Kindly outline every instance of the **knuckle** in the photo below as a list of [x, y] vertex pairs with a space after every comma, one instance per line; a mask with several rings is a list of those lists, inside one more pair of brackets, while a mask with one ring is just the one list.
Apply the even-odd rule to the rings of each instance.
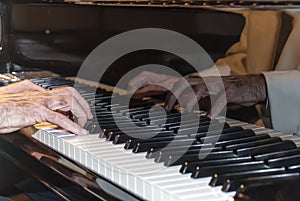
[[28, 80], [24, 80], [20, 83], [24, 84], [28, 85], [26, 84], [30, 85], [34, 85], [34, 83], [32, 81]]
[[73, 92], [73, 87], [67, 86], [63, 86], [56, 89], [58, 90], [65, 91], [70, 93]]

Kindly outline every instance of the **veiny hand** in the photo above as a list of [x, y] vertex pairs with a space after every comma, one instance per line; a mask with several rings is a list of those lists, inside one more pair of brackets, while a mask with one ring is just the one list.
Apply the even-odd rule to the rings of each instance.
[[[6, 133], [14, 131], [27, 126], [46, 121], [53, 123], [78, 135], [86, 134], [87, 132], [82, 128], [87, 121], [87, 119], [91, 119], [92, 115], [88, 104], [73, 87], [64, 87], [58, 88], [48, 91], [28, 81], [21, 82], [6, 86], [5, 89], [0, 88], [0, 106], [0, 133]], [[78, 125], [72, 121], [67, 117], [54, 110], [71, 111], [78, 121]], [[26, 88], [23, 83], [28, 84]], [[19, 92], [23, 90], [26, 91]]]
[[[168, 90], [167, 88], [171, 89], [174, 84], [178, 79], [179, 78], [163, 74], [159, 74], [147, 71], [143, 71], [132, 79], [128, 84], [128, 90], [129, 94], [133, 94], [134, 99], [135, 98], [143, 98], [141, 97], [156, 95], [167, 94]], [[168, 87], [163, 87], [163, 86], [167, 86]]]
[[[179, 106], [184, 108], [188, 111], [191, 111], [194, 105], [205, 98], [209, 97], [209, 93], [208, 88], [210, 89], [210, 93], [218, 97], [215, 102], [215, 105], [212, 106], [212, 110], [214, 113], [210, 115], [214, 117], [219, 114], [227, 103], [231, 103], [238, 104], [244, 106], [250, 106], [255, 104], [266, 99], [266, 83], [263, 75], [243, 75], [241, 76], [227, 76], [221, 77], [205, 77], [205, 83], [203, 78], [187, 78], [186, 81], [182, 79], [175, 83], [173, 87], [172, 92], [167, 95], [165, 105], [166, 109], [169, 110], [175, 107], [178, 107], [177, 102], [176, 95], [180, 99], [182, 104], [184, 104]], [[185, 93], [186, 87], [192, 87], [194, 92]], [[195, 93], [197, 99], [194, 99], [192, 93]], [[220, 85], [221, 81], [223, 82], [223, 87]], [[227, 102], [222, 101], [226, 98]], [[187, 80], [189, 85], [185, 84]], [[222, 88], [226, 90], [224, 92]]]

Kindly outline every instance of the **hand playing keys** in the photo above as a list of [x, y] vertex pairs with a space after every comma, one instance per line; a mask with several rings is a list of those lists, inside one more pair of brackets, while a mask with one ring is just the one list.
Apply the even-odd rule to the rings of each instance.
[[[67, 130], [79, 135], [87, 134], [86, 130], [82, 128], [88, 120], [92, 118], [92, 115], [88, 104], [73, 87], [61, 87], [49, 91], [35, 84], [28, 80], [25, 80], [20, 82], [14, 83], [0, 88], [0, 133], [7, 133], [15, 131], [21, 128], [45, 121], [55, 124]], [[71, 111], [77, 120], [77, 124], [64, 115], [56, 111], [58, 110], [63, 111]]]
[[[213, 117], [218, 115], [227, 103], [232, 103], [244, 106], [250, 106], [265, 100], [266, 98], [266, 85], [264, 76], [260, 74], [256, 75], [248, 75], [222, 76], [221, 79], [223, 86], [221, 87], [217, 84], [216, 84], [220, 77], [211, 76], [204, 79], [200, 77], [182, 78], [180, 79], [165, 75], [157, 74], [150, 72], [142, 72], [130, 81], [129, 86], [129, 91], [133, 93], [133, 97], [140, 98], [144, 96], [150, 96], [154, 94], [166, 94], [165, 105], [165, 109], [170, 110], [173, 108], [179, 107], [176, 96], [180, 98], [182, 103], [181, 107], [188, 111], [191, 111], [196, 103], [212, 95], [224, 98], [217, 98], [212, 108], [213, 114], [209, 114]], [[159, 85], [162, 81], [170, 85], [172, 93]], [[192, 98], [193, 94], [191, 92], [187, 93], [186, 90], [188, 86], [192, 87], [197, 99]], [[184, 84], [185, 80], [188, 82], [189, 86]], [[227, 102], [223, 102], [225, 95]], [[201, 103], [200, 108], [201, 110]]]

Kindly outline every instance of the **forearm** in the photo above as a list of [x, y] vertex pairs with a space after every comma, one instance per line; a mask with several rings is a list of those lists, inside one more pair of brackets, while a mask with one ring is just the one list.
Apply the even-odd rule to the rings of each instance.
[[264, 76], [261, 74], [257, 74], [253, 75], [233, 76], [227, 76], [222, 78], [226, 92], [227, 98], [228, 103], [233, 103], [248, 106], [252, 105], [265, 101], [267, 96], [266, 87], [266, 82]]

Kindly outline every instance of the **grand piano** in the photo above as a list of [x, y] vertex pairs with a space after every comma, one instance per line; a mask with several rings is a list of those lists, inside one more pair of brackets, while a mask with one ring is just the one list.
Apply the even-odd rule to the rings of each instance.
[[[100, 85], [90, 82], [89, 78], [84, 76], [74, 79], [85, 59], [93, 49], [106, 40], [118, 34], [138, 28], [159, 28], [176, 31], [190, 37], [204, 48], [213, 61], [223, 57], [225, 53], [239, 38], [245, 22], [242, 15], [228, 11], [236, 9], [276, 9], [288, 6], [294, 9], [300, 2], [294, 1], [152, 1], [145, 0], [137, 1], [108, 1], [52, 0], [48, 1], [27, 0], [23, 1], [1, 1], [1, 49], [0, 54], [2, 85], [21, 79], [29, 79], [49, 90], [64, 85], [75, 86], [87, 100], [94, 110], [94, 118], [85, 125], [92, 135], [80, 137], [59, 129], [40, 126], [26, 128], [16, 132], [0, 136], [1, 163], [0, 184], [0, 194], [13, 200], [184, 200], [234, 200], [245, 201], [300, 200], [299, 189], [300, 185], [299, 170], [300, 159], [299, 140], [297, 136], [284, 134], [273, 130], [244, 122], [253, 122], [256, 114], [251, 108], [241, 109], [251, 115], [240, 116], [234, 109], [228, 113], [227, 119], [211, 120], [202, 112], [184, 114], [174, 111], [167, 113], [167, 122], [160, 122], [162, 117], [159, 109], [160, 97], [143, 100], [131, 100], [129, 109], [120, 103], [111, 105], [112, 96], [121, 101], [124, 97], [122, 88], [116, 93], [111, 93], [112, 87], [129, 71], [138, 66], [152, 63], [170, 66], [182, 75], [190, 74], [195, 70], [186, 62], [175, 55], [163, 51], [147, 50], [132, 52], [120, 58], [112, 64], [100, 81]], [[118, 119], [128, 132], [118, 128], [114, 118]], [[199, 158], [200, 149], [209, 151], [205, 158]], [[215, 145], [212, 149], [205, 139], [216, 139]], [[208, 130], [208, 124], [213, 124], [216, 130]], [[133, 130], [130, 126], [132, 121], [138, 128]], [[149, 117], [150, 107], [155, 115]], [[187, 125], [180, 126], [182, 122]]]

